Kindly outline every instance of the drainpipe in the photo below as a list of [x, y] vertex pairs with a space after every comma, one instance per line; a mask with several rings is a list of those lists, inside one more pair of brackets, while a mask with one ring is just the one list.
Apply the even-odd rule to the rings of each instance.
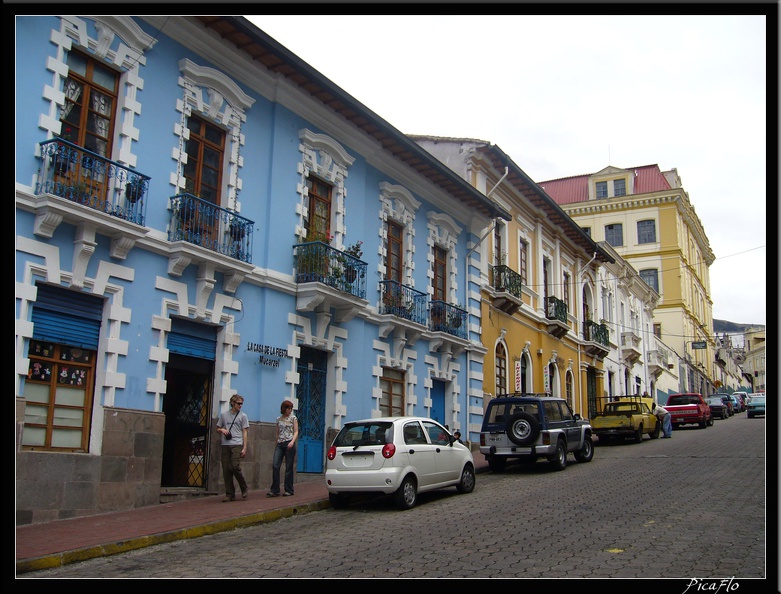
[[579, 280], [581, 276], [593, 261], [596, 259], [597, 254], [596, 251], [593, 255], [592, 259], [588, 262], [579, 270], [578, 275]]
[[[470, 360], [470, 351], [469, 348], [466, 352], [465, 402], [465, 410], [464, 408], [467, 439], [471, 442], [469, 431], [469, 406], [470, 384], [471, 369]], [[496, 218], [493, 218], [490, 228], [468, 252], [465, 257], [465, 285], [464, 304], [468, 307], [468, 288], [469, 282], [468, 278], [469, 262], [470, 255], [479, 247], [489, 234], [494, 231], [496, 224]], [[506, 166], [504, 174], [485, 196], [489, 198], [509, 174], [509, 167]], [[468, 316], [467, 319], [467, 337], [469, 332], [468, 327]]]

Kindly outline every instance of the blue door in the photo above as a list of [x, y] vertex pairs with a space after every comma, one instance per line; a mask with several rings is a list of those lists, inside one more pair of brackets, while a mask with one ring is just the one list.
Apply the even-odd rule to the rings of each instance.
[[300, 380], [297, 389], [298, 410], [296, 414], [298, 419], [299, 427], [299, 432], [297, 458], [297, 472], [316, 473], [323, 473], [324, 451], [325, 397], [327, 353], [303, 346], [297, 368]]
[[432, 401], [431, 418], [444, 425], [447, 423], [445, 418], [446, 414], [445, 409], [445, 382], [438, 380], [432, 380], [431, 397]]

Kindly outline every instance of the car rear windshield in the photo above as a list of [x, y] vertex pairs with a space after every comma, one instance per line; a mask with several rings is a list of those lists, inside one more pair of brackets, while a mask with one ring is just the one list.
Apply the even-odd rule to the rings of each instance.
[[507, 422], [511, 416], [521, 412], [525, 412], [539, 418], [539, 402], [509, 402], [507, 403], [490, 404], [484, 422], [487, 424], [494, 424]]
[[670, 396], [667, 403], [669, 405], [680, 405], [699, 404], [700, 401], [698, 397], [691, 395], [682, 395], [680, 396]]
[[344, 426], [339, 433], [334, 441], [333, 446], [340, 447], [362, 445], [383, 445], [390, 442], [392, 438], [392, 423], [388, 422], [367, 422], [365, 423], [351, 423]]

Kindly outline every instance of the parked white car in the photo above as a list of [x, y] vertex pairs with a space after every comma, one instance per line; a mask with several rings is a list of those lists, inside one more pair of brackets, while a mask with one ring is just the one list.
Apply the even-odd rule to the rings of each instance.
[[411, 509], [416, 503], [418, 493], [455, 486], [459, 493], [471, 493], [475, 486], [475, 468], [472, 453], [466, 446], [458, 442], [442, 425], [431, 419], [420, 417], [384, 417], [349, 422], [341, 429], [327, 453], [325, 479], [332, 508], [343, 508], [349, 505], [351, 494], [394, 494], [397, 506], [401, 509]]

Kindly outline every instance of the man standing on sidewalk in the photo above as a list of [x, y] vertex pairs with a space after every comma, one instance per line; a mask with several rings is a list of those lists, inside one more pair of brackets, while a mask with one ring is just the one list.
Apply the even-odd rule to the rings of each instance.
[[217, 423], [218, 430], [221, 434], [221, 462], [226, 491], [226, 495], [222, 502], [235, 501], [235, 486], [233, 480], [235, 476], [241, 490], [242, 498], [246, 500], [248, 493], [248, 486], [241, 469], [241, 459], [245, 457], [248, 438], [248, 430], [249, 424], [247, 415], [241, 411], [244, 400], [242, 396], [235, 394], [230, 399], [231, 408], [220, 414]]

